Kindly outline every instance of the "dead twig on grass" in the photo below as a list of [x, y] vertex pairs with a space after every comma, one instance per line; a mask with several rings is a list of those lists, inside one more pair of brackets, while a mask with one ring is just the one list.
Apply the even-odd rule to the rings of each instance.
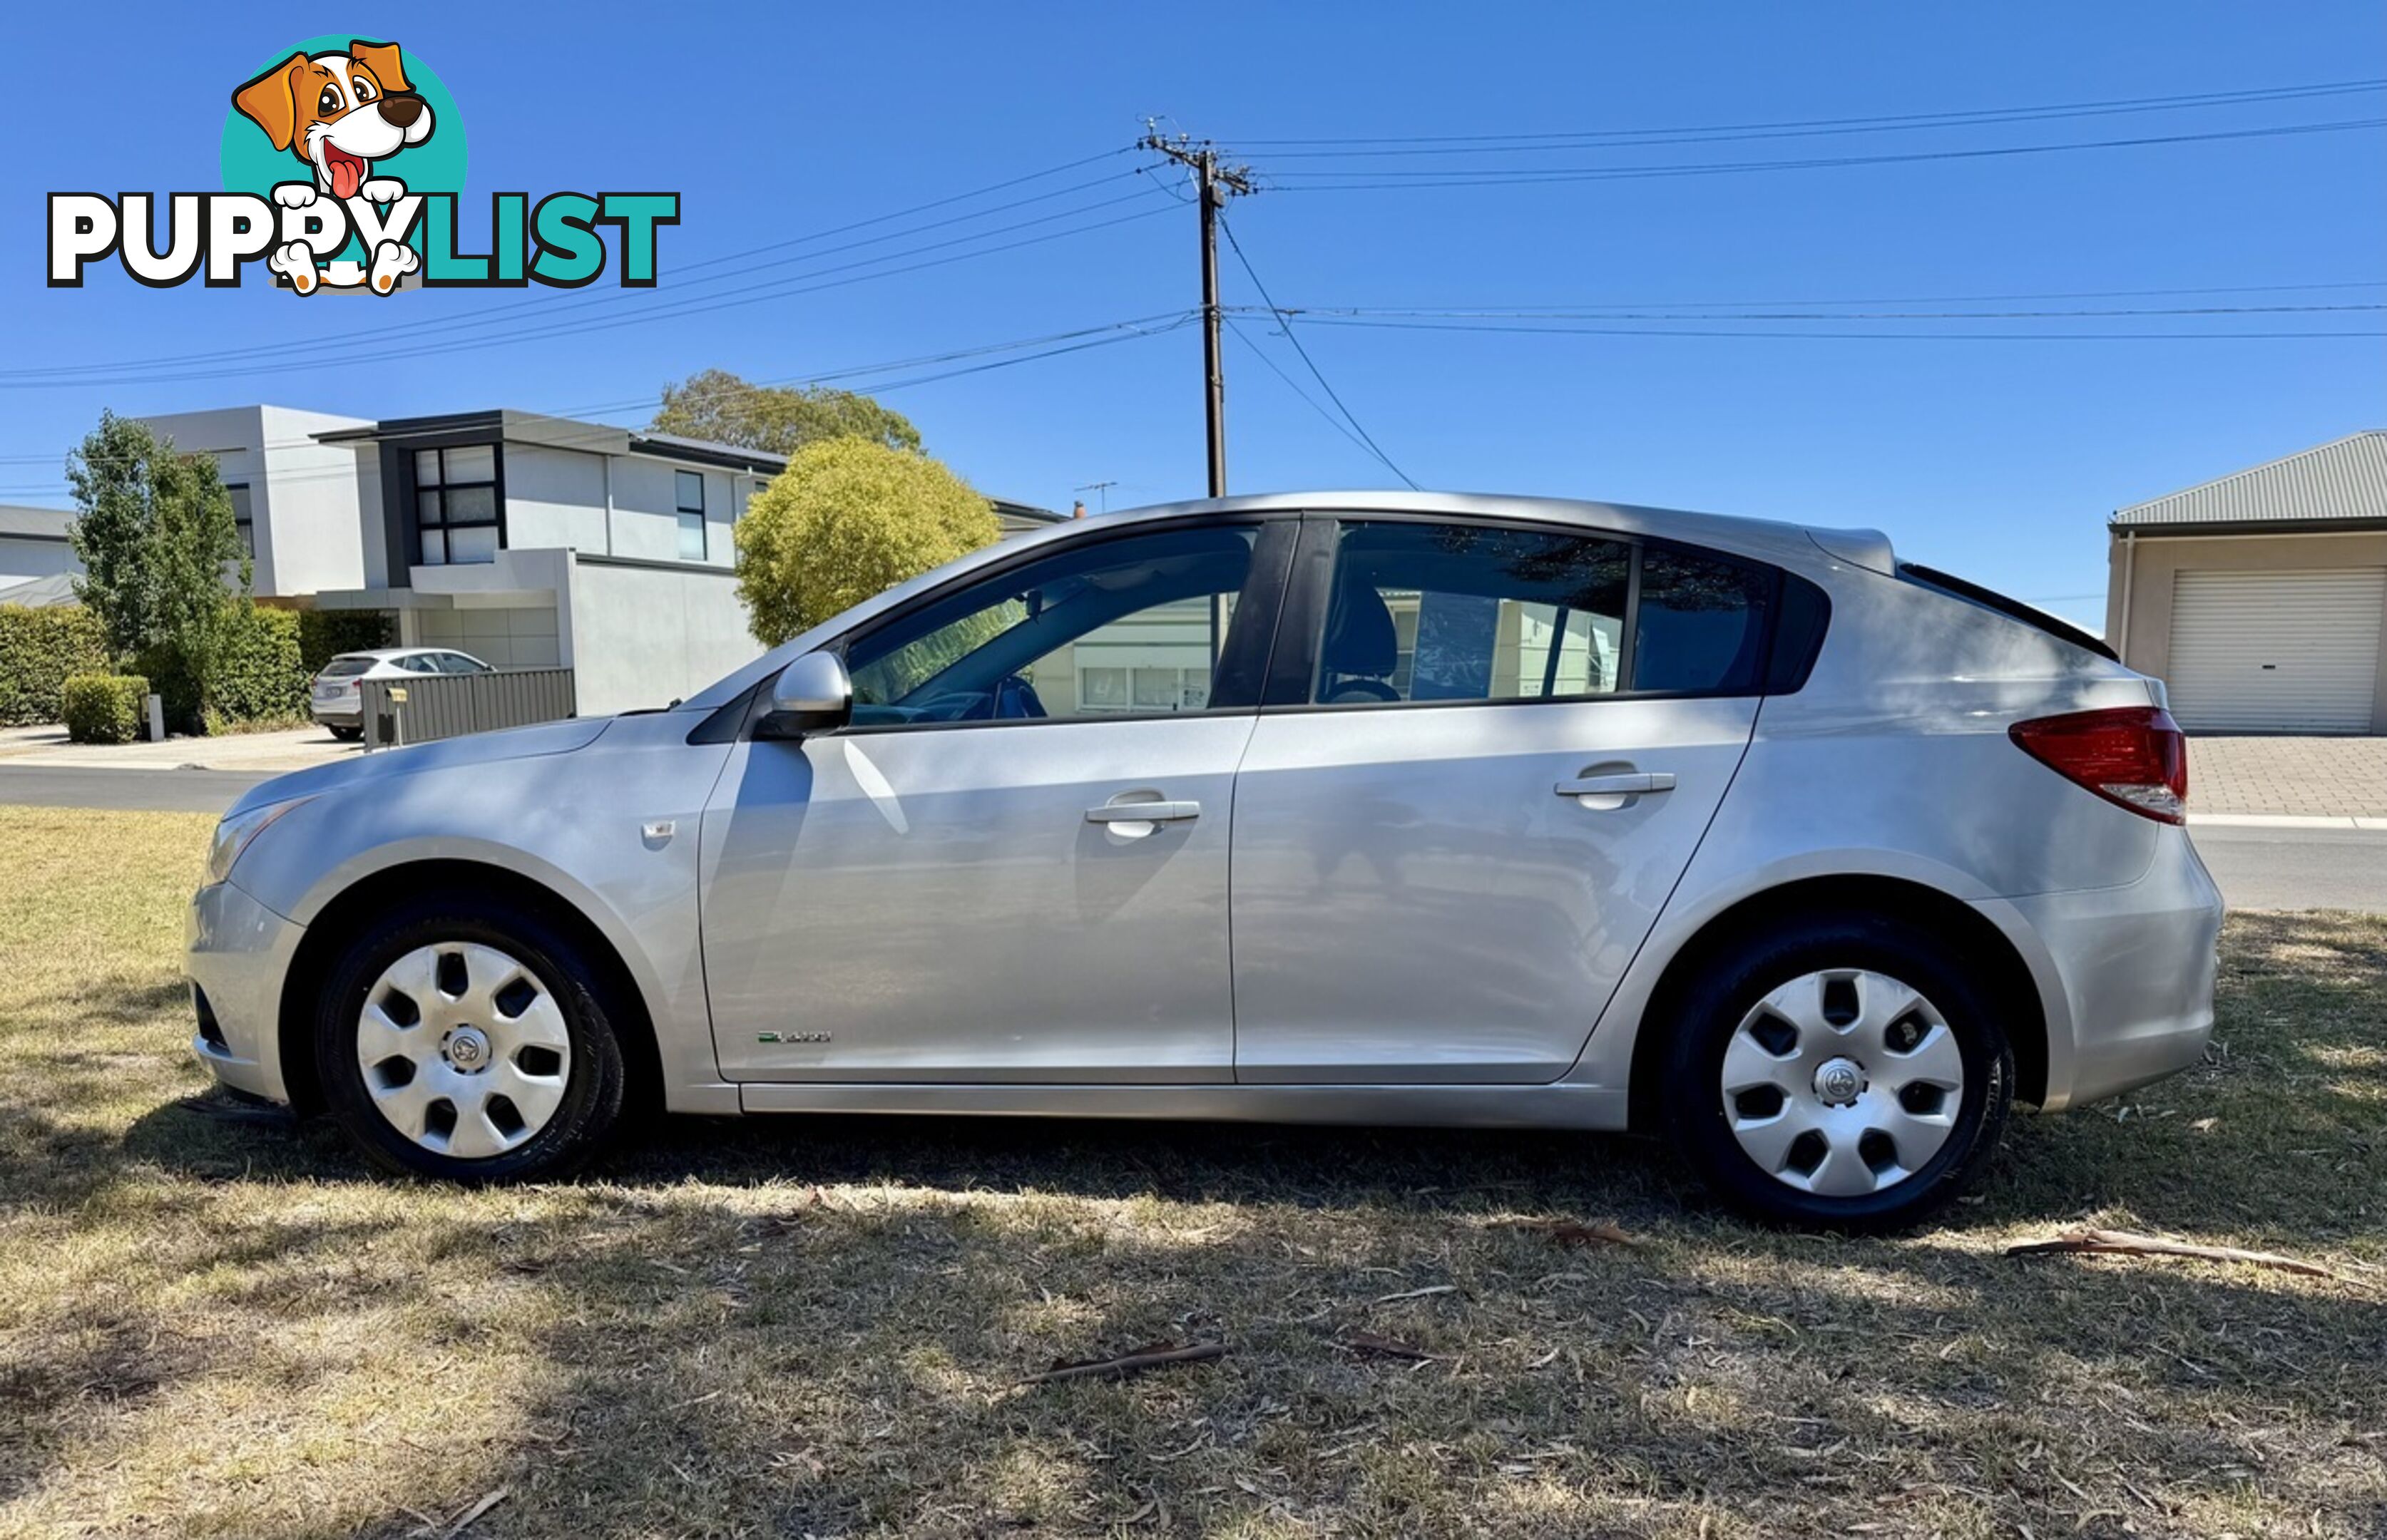
[[2278, 1254], [2180, 1242], [2121, 1231], [2085, 1227], [2049, 1240], [2011, 1244], [2006, 1250], [2007, 1256], [2066, 1253], [2163, 1256], [2259, 1266], [2333, 1280], [2339, 1275], [2326, 1266]]
[[1432, 1360], [1436, 1356], [1406, 1342], [1365, 1331], [1354, 1331], [1341, 1339], [1338, 1345], [1354, 1353], [1420, 1362]]
[[1588, 1224], [1568, 1220], [1535, 1221], [1519, 1227], [1540, 1233], [1555, 1244], [1576, 1246], [1595, 1244], [1610, 1244], [1632, 1248], [1641, 1247], [1648, 1243], [1626, 1231], [1615, 1221], [1602, 1219]]
[[1074, 1362], [1056, 1362], [1051, 1369], [1016, 1382], [1019, 1387], [1082, 1378], [1119, 1378], [1167, 1365], [1217, 1360], [1226, 1354], [1229, 1346], [1223, 1342], [1185, 1344], [1162, 1343], [1146, 1345], [1114, 1357]]

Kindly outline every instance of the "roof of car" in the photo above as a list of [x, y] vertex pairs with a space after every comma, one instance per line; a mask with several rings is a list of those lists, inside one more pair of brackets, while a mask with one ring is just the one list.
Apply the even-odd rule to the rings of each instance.
[[435, 646], [416, 646], [347, 651], [335, 656], [341, 658], [367, 658], [383, 661], [421, 654], [459, 651], [459, 649]]
[[1092, 520], [1172, 516], [1202, 512], [1309, 511], [1342, 513], [1445, 513], [1484, 518], [1520, 517], [1590, 525], [1605, 531], [1713, 545], [1774, 559], [1813, 558], [1819, 547], [1825, 556], [1886, 574], [1894, 570], [1895, 559], [1888, 537], [1877, 530], [1831, 527], [1630, 504], [1530, 496], [1374, 489], [1268, 494], [1182, 501], [1091, 516]]

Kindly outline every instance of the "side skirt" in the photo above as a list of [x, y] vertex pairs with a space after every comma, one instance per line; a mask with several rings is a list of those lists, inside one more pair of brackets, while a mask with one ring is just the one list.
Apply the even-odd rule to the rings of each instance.
[[1519, 1086], [1343, 1085], [945, 1085], [839, 1083], [743, 1083], [739, 1092], [747, 1113], [842, 1113], [885, 1115], [1063, 1117], [1393, 1126], [1562, 1129], [1620, 1131], [1626, 1127], [1629, 1099], [1620, 1089], [1564, 1084]]

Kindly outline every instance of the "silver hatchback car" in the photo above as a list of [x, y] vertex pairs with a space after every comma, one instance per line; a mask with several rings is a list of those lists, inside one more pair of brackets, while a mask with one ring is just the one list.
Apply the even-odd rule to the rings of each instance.
[[388, 1168], [475, 1181], [566, 1171], [638, 1104], [688, 1113], [1025, 1114], [1625, 1130], [1662, 1132], [1722, 1198], [1760, 1218], [1857, 1230], [1907, 1224], [1950, 1200], [1983, 1169], [2015, 1099], [2056, 1111], [2191, 1066], [2209, 1035], [2220, 901], [2182, 829], [2186, 753], [2161, 688], [2063, 623], [1960, 580], [1898, 562], [1883, 536], [1598, 503], [1374, 493], [1225, 499], [1100, 517], [987, 549], [861, 605], [668, 710], [442, 741], [285, 776], [252, 790], [221, 823], [188, 923], [197, 1054], [227, 1088], [329, 1116]]

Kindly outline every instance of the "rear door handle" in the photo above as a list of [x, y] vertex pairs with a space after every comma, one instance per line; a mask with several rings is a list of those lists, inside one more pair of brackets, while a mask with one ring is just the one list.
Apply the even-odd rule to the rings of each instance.
[[1085, 818], [1088, 823], [1102, 824], [1130, 822], [1156, 823], [1191, 820], [1200, 817], [1201, 803], [1192, 801], [1150, 801], [1108, 803], [1085, 810]]
[[1554, 789], [1555, 794], [1564, 797], [1646, 794], [1662, 792], [1673, 789], [1677, 779], [1672, 772], [1602, 775], [1558, 782]]

